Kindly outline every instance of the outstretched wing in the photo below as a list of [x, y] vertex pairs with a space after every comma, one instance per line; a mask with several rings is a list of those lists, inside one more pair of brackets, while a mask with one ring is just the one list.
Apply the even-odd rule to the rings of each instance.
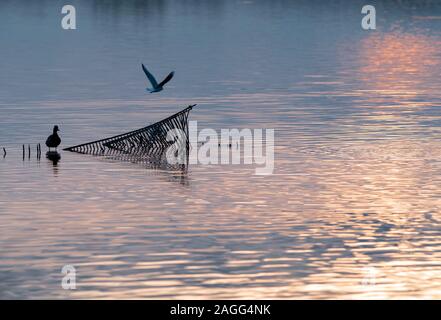
[[146, 67], [142, 64], [142, 68], [147, 77], [151, 83], [153, 87], [153, 88], [157, 88], [158, 86], [158, 84], [156, 80], [152, 74], [148, 71]]
[[171, 72], [161, 83], [160, 82], [158, 86], [161, 87], [163, 86], [173, 78], [174, 74], [174, 72]]

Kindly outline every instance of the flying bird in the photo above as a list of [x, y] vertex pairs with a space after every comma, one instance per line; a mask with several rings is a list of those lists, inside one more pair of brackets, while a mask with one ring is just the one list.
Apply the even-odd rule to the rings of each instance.
[[61, 142], [61, 138], [58, 135], [58, 131], [60, 131], [57, 125], [55, 125], [53, 129], [53, 134], [48, 137], [46, 141], [46, 145], [49, 149], [53, 148], [57, 149]]
[[147, 88], [145, 89], [151, 93], [159, 92], [163, 90], [163, 86], [167, 83], [172, 79], [174, 75], [174, 71], [173, 71], [167, 75], [167, 76], [163, 81], [158, 84], [156, 80], [152, 74], [148, 71], [146, 67], [142, 64], [142, 68], [144, 72], [149, 80], [152, 86], [152, 88]]

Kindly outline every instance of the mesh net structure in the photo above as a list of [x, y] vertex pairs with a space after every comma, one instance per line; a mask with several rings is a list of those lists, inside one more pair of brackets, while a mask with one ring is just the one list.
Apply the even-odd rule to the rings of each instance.
[[[100, 156], [107, 156], [116, 157], [122, 160], [141, 163], [149, 163], [153, 168], [173, 169], [182, 167], [182, 160], [177, 164], [170, 163], [166, 158], [167, 154], [171, 152], [175, 157], [181, 157], [185, 156], [188, 164], [189, 144], [188, 119], [189, 113], [195, 105], [191, 105], [181, 111], [165, 119], [145, 127], [129, 132], [115, 136], [70, 147], [63, 149], [67, 151]], [[173, 136], [171, 140], [168, 136], [170, 132], [180, 133]]]

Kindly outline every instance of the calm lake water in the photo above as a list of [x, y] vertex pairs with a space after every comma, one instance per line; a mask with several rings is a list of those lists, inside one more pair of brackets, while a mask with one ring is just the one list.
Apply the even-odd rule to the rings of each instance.
[[[78, 1], [70, 1], [77, 9], [77, 30], [65, 31], [60, 28], [62, 1], [9, 1], [0, 2], [0, 146], [8, 150], [7, 158], [0, 158], [0, 298], [307, 298], [441, 298], [441, 4], [437, 1], [377, 1], [377, 30], [365, 31], [360, 27], [362, 1]], [[202, 128], [275, 128], [275, 174], [258, 177], [251, 165], [190, 165], [187, 174], [146, 169], [142, 165], [65, 152], [56, 166], [43, 156], [38, 162], [33, 148], [30, 160], [22, 161], [21, 144], [43, 144], [53, 125], [59, 124], [64, 147], [136, 129], [169, 116], [192, 103], [199, 103], [190, 116]], [[144, 63], [160, 78], [175, 69], [175, 77], [160, 94], [148, 94], [140, 63]], [[76, 267], [77, 289], [69, 291], [61, 289], [62, 267], [68, 264]]]

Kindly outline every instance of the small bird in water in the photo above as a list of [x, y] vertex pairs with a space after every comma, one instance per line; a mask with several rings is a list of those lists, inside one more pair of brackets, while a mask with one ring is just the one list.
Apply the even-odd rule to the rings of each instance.
[[145, 89], [151, 93], [159, 92], [163, 90], [163, 86], [172, 79], [174, 75], [174, 71], [173, 71], [167, 75], [167, 76], [163, 81], [158, 84], [156, 80], [152, 74], [148, 71], [146, 67], [142, 64], [142, 68], [144, 72], [149, 80], [153, 88], [147, 88]]
[[61, 142], [61, 138], [58, 135], [58, 131], [60, 131], [57, 125], [55, 125], [53, 129], [53, 134], [48, 137], [46, 141], [46, 145], [49, 149], [53, 148], [57, 149]]

